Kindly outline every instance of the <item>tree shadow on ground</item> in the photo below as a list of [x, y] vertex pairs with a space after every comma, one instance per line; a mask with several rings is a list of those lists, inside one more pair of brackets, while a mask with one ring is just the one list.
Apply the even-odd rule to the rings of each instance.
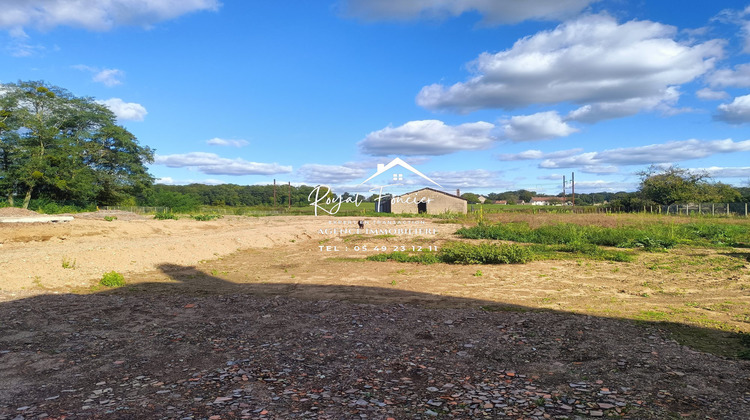
[[[750, 379], [750, 363], [695, 352], [671, 340], [664, 324], [613, 319], [479, 300], [376, 287], [289, 284], [235, 284], [191, 266], [163, 265], [158, 268], [173, 281], [146, 283], [86, 295], [66, 294], [38, 296], [0, 303], [0, 418], [76, 415], [95, 418], [133, 418], [195, 415], [208, 418], [212, 413], [232, 419], [245, 408], [253, 419], [273, 408], [274, 418], [289, 418], [315, 406], [337, 418], [359, 418], [359, 414], [413, 418], [415, 405], [460, 417], [471, 417], [463, 406], [429, 405], [431, 390], [450, 384], [465, 392], [502, 382], [492, 395], [512, 390], [517, 417], [531, 415], [542, 408], [553, 414], [620, 415], [625, 411], [636, 418], [663, 418], [670, 415], [724, 418], [750, 416], [746, 389]], [[687, 334], [714, 339], [716, 330], [679, 325]], [[484, 415], [497, 415], [509, 405], [499, 402]], [[223, 404], [243, 393], [243, 406]], [[416, 389], [403, 401], [397, 390]], [[536, 390], [541, 390], [537, 403], [529, 404]], [[327, 393], [337, 398], [310, 399]], [[349, 402], [347, 392], [359, 399]]]

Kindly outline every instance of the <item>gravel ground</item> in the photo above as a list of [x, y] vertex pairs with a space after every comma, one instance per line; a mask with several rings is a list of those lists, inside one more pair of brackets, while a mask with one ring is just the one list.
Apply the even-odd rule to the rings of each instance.
[[204, 296], [132, 294], [46, 295], [0, 303], [0, 419], [134, 419], [145, 418], [192, 419], [389, 419], [552, 418], [563, 419], [613, 417], [641, 419], [685, 418], [750, 419], [750, 362], [724, 359], [681, 347], [656, 328], [612, 319], [548, 312], [487, 312], [476, 309], [432, 309], [406, 305], [365, 305], [334, 301], [304, 301], [288, 298], [259, 298], [241, 294]]

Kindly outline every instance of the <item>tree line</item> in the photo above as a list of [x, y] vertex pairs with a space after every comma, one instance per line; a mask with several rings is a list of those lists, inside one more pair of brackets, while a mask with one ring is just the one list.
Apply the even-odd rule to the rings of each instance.
[[23, 207], [28, 208], [31, 199], [42, 197], [49, 200], [71, 202], [82, 205], [94, 202], [103, 205], [134, 203], [152, 187], [153, 179], [144, 165], [153, 161], [153, 150], [139, 144], [135, 136], [117, 123], [115, 115], [106, 107], [87, 97], [76, 97], [65, 89], [38, 81], [0, 84], [0, 192], [10, 206], [18, 196], [23, 198]]

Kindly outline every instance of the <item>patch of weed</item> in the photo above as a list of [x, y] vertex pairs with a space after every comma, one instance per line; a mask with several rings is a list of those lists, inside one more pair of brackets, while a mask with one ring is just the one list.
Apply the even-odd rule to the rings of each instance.
[[115, 271], [110, 271], [112, 272], [105, 273], [99, 283], [100, 285], [108, 287], [121, 287], [125, 285], [125, 281], [123, 275]]
[[154, 219], [161, 220], [178, 220], [178, 216], [175, 214], [171, 212], [159, 212], [154, 215]]

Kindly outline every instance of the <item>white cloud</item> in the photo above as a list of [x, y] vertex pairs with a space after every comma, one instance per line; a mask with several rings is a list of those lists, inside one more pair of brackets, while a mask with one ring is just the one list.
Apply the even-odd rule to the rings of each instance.
[[3, 0], [0, 16], [0, 28], [5, 28], [16, 32], [30, 26], [44, 30], [48, 30], [58, 26], [68, 26], [84, 28], [89, 30], [104, 31], [123, 25], [149, 26], [161, 21], [172, 19], [188, 13], [207, 10], [212, 11], [218, 10], [220, 4], [218, 0], [78, 0]]
[[561, 137], [565, 137], [580, 130], [570, 126], [564, 122], [556, 111], [548, 111], [530, 115], [514, 116], [507, 120], [503, 121], [502, 129], [504, 137], [516, 142], [549, 139]]
[[637, 114], [642, 111], [651, 110], [663, 110], [661, 111], [668, 114], [676, 111], [671, 107], [679, 100], [680, 92], [676, 87], [667, 87], [656, 95], [648, 97], [639, 97], [616, 101], [600, 102], [583, 106], [569, 113], [566, 118], [570, 120], [588, 123], [593, 123], [604, 120], [624, 117]]
[[163, 177], [156, 180], [155, 181], [156, 184], [171, 185], [184, 185], [195, 184], [214, 185], [218, 185], [225, 184], [226, 182], [216, 179], [193, 180], [193, 179], [180, 180], [176, 180], [171, 177]]
[[278, 163], [261, 163], [246, 161], [240, 158], [231, 159], [227, 158], [223, 158], [213, 153], [197, 152], [185, 153], [187, 154], [156, 155], [154, 161], [158, 164], [173, 168], [193, 168], [204, 174], [215, 175], [267, 175], [292, 172], [292, 167], [279, 165]]
[[744, 40], [744, 44], [743, 53], [750, 53], [750, 20], [747, 18], [750, 17], [750, 6], [747, 6], [744, 10], [728, 9], [722, 10], [713, 20], [736, 25], [740, 27], [740, 34]]
[[750, 178], [750, 167], [719, 167], [714, 166], [706, 168], [698, 168], [688, 169], [692, 172], [707, 172], [711, 177], [716, 178]]
[[514, 23], [529, 19], [550, 20], [564, 19], [575, 15], [597, 0], [536, 0], [532, 2], [522, 1], [449, 0], [342, 0], [343, 7], [346, 14], [368, 20], [404, 20], [424, 18], [433, 19], [461, 15], [468, 12], [478, 12], [484, 15], [486, 21], [493, 23]]
[[693, 45], [678, 42], [673, 39], [677, 32], [674, 27], [650, 21], [635, 21], [619, 24], [611, 17], [604, 15], [589, 15], [560, 25], [553, 30], [541, 32], [517, 41], [512, 48], [495, 54], [483, 53], [470, 66], [475, 74], [467, 81], [449, 86], [434, 84], [423, 88], [416, 98], [418, 104], [429, 109], [466, 112], [486, 108], [514, 109], [535, 104], [553, 104], [567, 102], [593, 106], [588, 112], [588, 120], [602, 119], [606, 116], [592, 116], [607, 111], [619, 116], [661, 106], [669, 107], [680, 93], [676, 86], [692, 81], [713, 68], [715, 60], [723, 56], [723, 41], [715, 40]]
[[562, 158], [547, 158], [538, 165], [542, 168], [554, 169], [559, 168], [582, 168], [590, 172], [599, 173], [598, 170], [614, 165], [637, 165], [667, 163], [703, 158], [717, 154], [750, 151], [750, 140], [735, 142], [731, 139], [706, 141], [691, 139], [692, 140], [679, 141], [628, 148], [611, 149], [600, 152], [590, 152]]
[[500, 179], [500, 172], [481, 169], [476, 170], [456, 171], [448, 171], [432, 172], [426, 175], [448, 190], [457, 189], [488, 188], [495, 188], [500, 189], [513, 187], [511, 183]]
[[106, 86], [111, 87], [122, 84], [120, 78], [124, 77], [124, 71], [117, 69], [105, 69], [100, 71], [93, 76], [93, 81], [104, 84]]
[[539, 150], [528, 150], [515, 154], [502, 154], [498, 156], [498, 159], [502, 161], [536, 160], [543, 159], [550, 159], [563, 158], [575, 155], [580, 153], [584, 150], [580, 148], [573, 149], [551, 152], [546, 153]]
[[109, 87], [111, 87], [122, 84], [121, 78], [125, 75], [124, 71], [117, 69], [101, 69], [85, 65], [74, 65], [72, 67], [78, 70], [94, 73], [92, 79], [94, 82], [101, 83]]
[[720, 69], [713, 72], [707, 76], [707, 81], [710, 86], [715, 87], [750, 87], [750, 64], [740, 64], [731, 69]]
[[120, 120], [139, 121], [143, 121], [148, 112], [145, 107], [137, 103], [128, 103], [119, 98], [113, 98], [97, 102], [108, 107], [116, 116]]
[[736, 97], [731, 103], [718, 105], [718, 112], [715, 118], [722, 121], [732, 124], [750, 123], [750, 95], [746, 95], [744, 96]]
[[206, 141], [206, 144], [216, 146], [224, 146], [240, 148], [248, 145], [249, 143], [248, 141], [240, 139], [240, 140], [227, 139], [217, 138], [213, 138]]
[[332, 185], [339, 185], [344, 182], [355, 180], [365, 179], [369, 172], [363, 168], [354, 167], [350, 166], [313, 164], [305, 164], [300, 167], [298, 172], [305, 181], [317, 184]]
[[479, 150], [486, 149], [492, 146], [496, 139], [492, 132], [495, 127], [492, 123], [483, 122], [467, 123], [455, 126], [450, 126], [438, 120], [424, 120], [420, 121], [411, 121], [399, 127], [388, 127], [371, 133], [358, 143], [359, 148], [366, 154], [377, 156], [398, 155], [444, 155], [463, 150]]
[[704, 88], [697, 91], [696, 94], [697, 97], [704, 100], [719, 100], [727, 98], [729, 96], [727, 92], [721, 91], [715, 91], [709, 88]]
[[636, 183], [628, 182], [622, 182], [598, 180], [590, 181], [579, 181], [577, 180], [575, 184], [576, 193], [612, 192], [631, 191], [636, 190], [638, 185]]

